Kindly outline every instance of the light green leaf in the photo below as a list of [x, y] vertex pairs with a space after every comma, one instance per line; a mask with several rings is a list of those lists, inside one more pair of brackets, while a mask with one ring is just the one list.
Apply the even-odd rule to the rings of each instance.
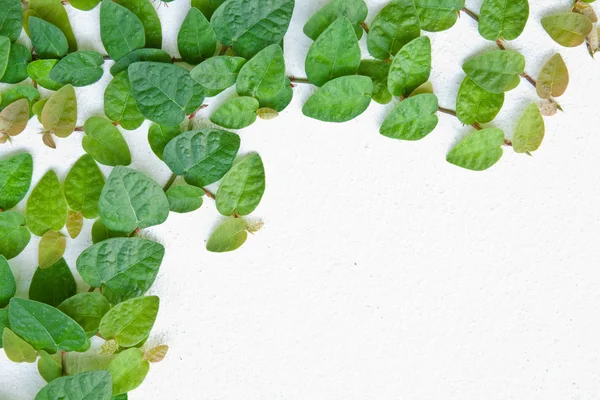
[[75, 400], [110, 400], [112, 383], [110, 372], [102, 369], [98, 371], [91, 371], [58, 378], [49, 383], [36, 394], [35, 400], [60, 400], [64, 399]]
[[70, 54], [60, 60], [50, 72], [49, 78], [61, 84], [70, 84], [77, 87], [81, 87], [90, 85], [100, 80], [103, 74], [103, 70], [102, 66], [104, 62], [102, 55], [94, 51], [80, 51]]
[[163, 152], [163, 160], [175, 174], [183, 176], [187, 183], [195, 186], [202, 187], [216, 182], [221, 179], [232, 166], [240, 146], [240, 137], [234, 133], [217, 129], [206, 128], [201, 130], [184, 132], [168, 143]]
[[14, 296], [16, 292], [16, 282], [13, 274], [7, 261], [5, 257], [0, 255], [0, 308], [5, 307]]
[[534, 102], [526, 108], [515, 129], [512, 141], [514, 151], [517, 153], [530, 153], [537, 150], [540, 146], [545, 136], [545, 124], [539, 108]]
[[333, 0], [327, 4], [311, 17], [304, 26], [303, 30], [306, 35], [314, 41], [335, 21], [341, 17], [346, 17], [351, 23], [358, 39], [362, 37], [363, 27], [359, 24], [365, 20], [368, 14], [368, 10], [367, 6], [363, 0]]
[[130, 65], [137, 62], [150, 61], [164, 63], [171, 63], [173, 58], [167, 53], [158, 49], [137, 49], [119, 59], [110, 69], [110, 73], [114, 76], [124, 71], [127, 71]]
[[227, 217], [235, 214], [243, 216], [252, 213], [259, 204], [264, 193], [266, 184], [264, 167], [261, 157], [256, 153], [251, 153], [243, 158], [233, 166], [223, 179], [216, 194], [216, 206], [219, 212]]
[[202, 196], [204, 195], [204, 191], [200, 188], [188, 185], [172, 186], [166, 193], [170, 206], [170, 211], [178, 213], [188, 213], [199, 209], [202, 205], [203, 201]]
[[479, 32], [484, 39], [495, 41], [500, 39], [513, 40], [519, 37], [523, 31], [527, 22], [529, 15], [529, 4], [528, 0], [485, 0], [481, 8], [479, 22]]
[[248, 226], [245, 220], [241, 218], [233, 218], [226, 220], [213, 232], [208, 241], [206, 247], [208, 251], [219, 253], [233, 251], [241, 247], [247, 239], [247, 232]]
[[70, 4], [75, 8], [84, 11], [88, 11], [93, 9], [99, 4], [101, 0], [70, 0]]
[[381, 104], [387, 104], [392, 100], [392, 96], [388, 89], [388, 76], [391, 64], [387, 62], [379, 60], [362, 60], [358, 72], [359, 75], [368, 77], [372, 80], [374, 87], [373, 95], [372, 96], [375, 101]]
[[49, 305], [55, 307], [71, 296], [75, 295], [76, 291], [76, 284], [73, 276], [65, 260], [61, 258], [49, 268], [43, 269], [40, 267], [36, 269], [29, 290], [29, 298]]
[[545, 63], [539, 75], [536, 87], [538, 96], [543, 99], [548, 99], [552, 97], [560, 97], [567, 89], [569, 82], [569, 74], [568, 69], [562, 57], [559, 53], [556, 53]]
[[435, 32], [443, 31], [449, 29], [454, 26], [458, 18], [460, 12], [465, 5], [465, 0], [414, 0], [416, 8], [420, 18], [421, 28], [426, 31]]
[[143, 358], [144, 352], [140, 349], [136, 348], [132, 348], [119, 353], [109, 366], [109, 371], [112, 377], [113, 382], [112, 389], [112, 395], [118, 395], [128, 392], [138, 387], [144, 380], [149, 370], [150, 366], [149, 362]]
[[49, 90], [55, 91], [63, 87], [63, 85], [49, 78], [49, 75], [54, 66], [58, 63], [59, 60], [37, 60], [28, 64], [27, 68], [27, 72], [28, 76], [40, 86]]
[[12, 136], [16, 136], [25, 130], [29, 120], [30, 107], [27, 99], [20, 99], [10, 104], [0, 112], [0, 132]]
[[[0, 332], [3, 332], [4, 328], [9, 328], [8, 312], [8, 308], [3, 308], [5, 309], [0, 309]], [[3, 348], [2, 336], [0, 333], [0, 348]]]
[[144, 228], [161, 224], [167, 219], [169, 211], [168, 201], [161, 187], [155, 182], [139, 171], [117, 165], [112, 171], [102, 192], [99, 202], [99, 211], [103, 222], [108, 229], [121, 232], [131, 232], [137, 228]]
[[76, 212], [69, 210], [67, 218], [66, 226], [69, 236], [73, 239], [77, 238], [81, 232], [83, 225], [83, 214], [80, 212]]
[[272, 97], [259, 99], [260, 107], [263, 108], [270, 108], [275, 110], [279, 112], [283, 111], [291, 102], [293, 96], [293, 92], [290, 80], [286, 77], [282, 86], [276, 95]]
[[0, 213], [0, 254], [8, 259], [12, 259], [21, 253], [29, 243], [31, 234], [30, 236], [29, 230], [25, 227], [25, 218], [19, 213], [12, 211], [5, 211]]
[[37, 354], [34, 348], [29, 344], [18, 336], [7, 327], [4, 327], [2, 334], [2, 342], [7, 358], [12, 361], [18, 363], [26, 362], [27, 363], [31, 363], [35, 362], [37, 358]]
[[26, 213], [25, 212], [27, 226], [32, 233], [40, 237], [50, 230], [57, 231], [61, 230], [65, 226], [67, 215], [67, 203], [56, 174], [53, 170], [49, 170], [42, 178], [32, 192], [27, 202]]
[[38, 361], [37, 367], [38, 371], [42, 377], [46, 382], [50, 382], [61, 377], [63, 370], [62, 372], [61, 354], [57, 353], [58, 354], [51, 355], [43, 350], [39, 352], [40, 358]]
[[345, 122], [353, 119], [363, 113], [368, 107], [370, 103], [373, 90], [373, 84], [370, 78], [362, 76], [348, 76], [338, 78], [327, 83], [313, 94], [303, 106], [303, 114], [309, 117], [326, 122]]
[[185, 118], [186, 113], [192, 113], [201, 105], [204, 99], [202, 88], [195, 80], [191, 78], [188, 71], [175, 65], [152, 62], [139, 62], [131, 65], [128, 70], [130, 83], [139, 109], [145, 117], [159, 124], [173, 126], [180, 124]]
[[257, 111], [259, 107], [259, 101], [251, 97], [236, 97], [228, 100], [216, 110], [210, 119], [213, 123], [229, 129], [242, 129], [251, 125], [257, 120]]
[[22, 17], [23, 9], [20, 0], [0, 0], [0, 36], [6, 37], [11, 41], [15, 41], [19, 38], [22, 28]]
[[222, 4], [227, 0], [191, 0], [191, 6], [196, 8], [200, 10], [204, 14], [207, 19], [210, 19], [215, 10]]
[[11, 41], [6, 37], [0, 35], [0, 79], [4, 75], [7, 69], [10, 56], [11, 46]]
[[104, 296], [96, 292], [83, 293], [77, 294], [63, 301], [58, 307], [59, 309], [78, 323], [86, 332], [88, 336], [95, 335], [98, 330], [102, 318], [110, 309], [110, 304]]
[[285, 81], [285, 63], [282, 48], [276, 44], [268, 47], [261, 51], [241, 68], [236, 83], [236, 87], [237, 93], [241, 96], [248, 96], [257, 98], [259, 100], [273, 97], [279, 93]]
[[305, 66], [308, 79], [317, 86], [321, 86], [327, 82], [337, 77], [356, 74], [360, 65], [361, 57], [361, 52], [356, 38], [353, 34], [354, 30], [350, 21], [346, 17], [341, 17], [331, 24], [315, 41], [310, 48], [306, 59]]
[[106, 371], [113, 357], [112, 355], [106, 355], [102, 353], [102, 345], [99, 352], [75, 353], [68, 353], [65, 360], [65, 368], [70, 375], [73, 375], [85, 372], [96, 371], [102, 370]]
[[217, 9], [210, 20], [220, 42], [227, 46], [232, 46], [234, 52], [244, 58], [249, 59], [268, 46], [274, 44], [280, 44], [289, 26], [295, 4], [294, 0], [228, 0], [227, 5]]
[[[45, 269], [51, 267], [60, 260], [64, 253], [66, 248], [66, 240], [65, 236], [58, 232], [48, 231], [42, 237], [39, 244], [38, 261], [38, 265], [40, 269]], [[30, 295], [32, 299], [44, 302], [38, 298], [34, 298]], [[58, 304], [50, 304], [54, 306]]]
[[52, 95], [44, 105], [41, 118], [44, 128], [58, 137], [65, 138], [69, 136], [75, 130], [77, 119], [77, 101], [74, 89], [72, 85], [66, 85]]
[[585, 39], [591, 32], [593, 28], [593, 24], [588, 17], [578, 13], [569, 12], [543, 17], [541, 21], [543, 27], [553, 40], [565, 47], [575, 47], [584, 43]]
[[53, 355], [58, 351], [79, 351], [89, 345], [86, 335], [82, 328], [74, 321], [69, 317], [57, 309], [49, 305], [31, 300], [27, 300], [18, 298], [14, 298], [10, 300], [9, 309], [9, 321], [12, 330], [37, 350], [44, 350]]
[[15, 84], [23, 81], [28, 78], [27, 71], [27, 65], [32, 59], [32, 54], [28, 48], [18, 43], [12, 43], [10, 50], [9, 57], [5, 73], [0, 80], [0, 82]]
[[70, 208], [75, 211], [81, 212], [85, 218], [91, 219], [98, 216], [98, 204], [101, 192], [104, 186], [104, 177], [96, 163], [90, 155], [84, 155], [75, 163], [67, 175], [64, 185], [64, 191], [66, 199]]
[[132, 93], [127, 71], [122, 71], [114, 77], [105, 90], [104, 99], [104, 110], [106, 115], [110, 120], [118, 123], [125, 129], [130, 130], [134, 130], [140, 127], [144, 121], [144, 117], [139, 110]]
[[523, 56], [515, 51], [505, 50], [493, 50], [470, 59], [463, 65], [463, 69], [468, 76], [478, 85], [489, 92], [494, 93], [501, 93], [509, 91], [517, 87], [520, 82], [520, 74], [524, 73], [525, 65], [525, 60]]
[[34, 15], [58, 27], [64, 34], [69, 44], [69, 52], [73, 52], [77, 50], [77, 43], [70, 24], [67, 13], [60, 0], [29, 0], [29, 8], [36, 13]]
[[39, 57], [43, 59], [50, 58], [61, 58], [67, 54], [68, 50], [68, 43], [66, 38], [62, 31], [56, 26], [37, 17], [29, 17], [29, 33], [32, 43], [32, 45]]
[[101, 336], [106, 339], [115, 339], [120, 347], [131, 347], [135, 346], [148, 337], [156, 319], [159, 307], [159, 298], [155, 296], [133, 298], [117, 305], [105, 314], [100, 323], [99, 330]]
[[482, 171], [488, 169], [498, 162], [503, 154], [502, 146], [504, 143], [504, 134], [502, 130], [495, 128], [489, 128], [478, 130], [470, 134], [464, 138], [448, 153], [447, 158], [448, 162], [463, 168], [475, 171]]
[[438, 122], [438, 118], [436, 114], [438, 110], [438, 98], [433, 94], [421, 94], [406, 99], [399, 103], [385, 120], [381, 126], [380, 133], [385, 136], [396, 139], [413, 141], [422, 139], [434, 130]]
[[0, 160], [0, 209], [7, 210], [18, 204], [25, 196], [29, 189], [31, 182], [33, 170], [33, 160], [31, 155], [27, 153], [23, 153]]
[[217, 40], [216, 35], [209, 22], [200, 10], [192, 7], [184, 20], [178, 34], [177, 39], [178, 50], [185, 61], [191, 64], [198, 64], [203, 60], [213, 56], [217, 47]]
[[420, 36], [420, 20], [413, 0], [394, 0], [382, 9], [372, 22], [369, 34], [367, 36], [367, 44], [369, 53], [375, 58], [383, 60], [393, 57], [407, 43]]
[[162, 30], [161, 23], [156, 10], [153, 4], [147, 0], [115, 0], [115, 2], [125, 7], [134, 13], [140, 20], [143, 24], [146, 38], [146, 48], [155, 48], [160, 49], [162, 46]]
[[504, 103], [505, 96], [504, 93], [491, 93], [480, 87], [468, 77], [465, 77], [460, 87], [457, 98], [457, 116], [461, 122], [467, 125], [471, 125], [475, 123], [487, 123], [492, 121], [500, 111]]
[[118, 61], [122, 57], [133, 51], [144, 47], [145, 43], [145, 34], [143, 25], [139, 18], [132, 12], [126, 8], [110, 0], [103, 0], [100, 9], [100, 30], [102, 42], [109, 56], [113, 59]]
[[92, 227], [92, 242], [95, 244], [100, 242], [111, 238], [126, 237], [130, 236], [131, 232], [119, 232], [110, 230], [103, 224], [101, 219], [97, 219]]
[[202, 87], [207, 97], [213, 97], [235, 84], [240, 70], [247, 61], [241, 57], [223, 56], [218, 56], [207, 59], [193, 69], [190, 73], [192, 78], [198, 82]]
[[393, 96], [400, 97], [408, 95], [421, 85], [428, 81], [431, 71], [431, 46], [430, 39], [426, 36], [422, 36], [410, 42], [403, 47], [394, 58], [390, 68], [388, 79], [388, 89]]
[[91, 117], [84, 123], [84, 130], [86, 134], [82, 141], [82, 145], [85, 151], [95, 159], [98, 163], [109, 166], [128, 165], [131, 163], [131, 155], [128, 145], [120, 131], [109, 121], [100, 117]]
[[177, 126], [172, 126], [172, 127], [154, 124], [149, 128], [148, 137], [148, 141], [152, 150], [158, 158], [162, 160], [164, 148], [169, 142], [181, 133], [181, 129]]

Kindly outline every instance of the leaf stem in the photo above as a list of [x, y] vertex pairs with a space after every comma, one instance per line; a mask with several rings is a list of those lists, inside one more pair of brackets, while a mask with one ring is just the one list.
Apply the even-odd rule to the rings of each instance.
[[369, 34], [370, 30], [368, 25], [364, 22], [364, 21], [360, 23], [360, 25], [365, 32], [365, 33]]
[[67, 352], [63, 351], [61, 353], [61, 360], [62, 376], [67, 376], [67, 366], [66, 357], [66, 353]]
[[535, 79], [528, 74], [527, 72], [523, 72], [521, 75], [521, 77], [525, 78], [533, 87], [537, 87], [537, 83]]
[[[454, 110], [442, 107], [438, 107], [438, 111], [452, 116], [458, 118], [457, 115], [456, 111]], [[482, 130], [483, 129], [479, 123], [477, 121], [470, 126], [478, 130]]]
[[209, 190], [205, 188], [200, 188], [203, 190], [207, 197], [211, 198], [211, 199], [215, 200], [216, 198], [215, 194], [213, 193]]
[[177, 176], [176, 174], [172, 174], [167, 183], [164, 185], [163, 190], [165, 192], [169, 190], [177, 178]]
[[505, 139], [504, 141], [504, 145], [507, 146], [512, 147], [512, 141], [508, 139]]
[[476, 21], [478, 22], [479, 21], [479, 17], [478, 14], [471, 10], [466, 7], [465, 7], [461, 10], [464, 12], [470, 17]]
[[290, 81], [294, 83], [307, 84], [313, 84], [307, 78], [303, 78], [291, 76], [290, 76], [287, 78], [291, 80]]

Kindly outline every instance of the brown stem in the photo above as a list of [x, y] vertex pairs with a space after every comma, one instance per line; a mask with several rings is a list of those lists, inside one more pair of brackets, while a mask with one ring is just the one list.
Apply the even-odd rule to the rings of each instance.
[[498, 39], [496, 42], [497, 46], [502, 50], [506, 50], [506, 46], [505, 48], [504, 44], [501, 39]]
[[507, 146], [513, 147], [512, 146], [512, 141], [508, 139], [505, 139], [504, 141], [504, 145]]
[[364, 22], [364, 21], [360, 23], [360, 25], [365, 32], [365, 33], [369, 34], [370, 30], [368, 25]]
[[74, 130], [74, 132], [83, 132], [84, 130], [84, 128], [82, 127], [75, 127]]
[[206, 195], [208, 197], [214, 200], [216, 199], [216, 198], [215, 194], [208, 190], [209, 189], [202, 188], [202, 189]]
[[528, 81], [533, 87], [537, 87], [537, 83], [535, 79], [532, 77], [526, 72], [525, 72], [521, 74], [521, 78], [522, 77]]
[[219, 55], [223, 55], [226, 54], [226, 53], [229, 48], [228, 46], [223, 45], [219, 53]]
[[477, 13], [474, 12], [466, 7], [465, 7], [461, 10], [464, 12], [470, 17], [476, 21], [478, 22], [479, 21], [479, 17]]
[[62, 376], [67, 376], [67, 371], [66, 354], [68, 354], [64, 351], [62, 351], [61, 354], [61, 362], [62, 372]]
[[90, 287], [88, 290], [88, 292], [94, 292], [96, 288], [97, 287]]
[[302, 78], [291, 76], [289, 77], [288, 77], [291, 82], [296, 83], [309, 84], [313, 84], [306, 78]]

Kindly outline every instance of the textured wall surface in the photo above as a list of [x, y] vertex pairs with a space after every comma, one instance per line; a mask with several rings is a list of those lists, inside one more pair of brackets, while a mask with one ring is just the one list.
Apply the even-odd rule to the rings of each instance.
[[[468, 172], [445, 163], [445, 153], [470, 129], [444, 114], [436, 131], [416, 144], [391, 140], [378, 135], [378, 127], [392, 107], [374, 104], [358, 120], [337, 126], [304, 118], [299, 109], [314, 89], [298, 85], [292, 105], [275, 121], [260, 121], [241, 132], [243, 152], [258, 150], [265, 161], [268, 185], [263, 202], [253, 215], [266, 225], [237, 252], [218, 255], [204, 251], [205, 240], [220, 219], [210, 200], [194, 214], [174, 216], [150, 233], [168, 248], [153, 294], [161, 295], [161, 308], [151, 343], [163, 342], [171, 346], [167, 360], [153, 366], [145, 384], [130, 395], [130, 399], [325, 400], [406, 399], [417, 400], [600, 399], [600, 167], [599, 64], [587, 55], [585, 48], [561, 49], [542, 31], [541, 16], [569, 8], [570, 0], [536, 0], [524, 35], [508, 46], [526, 55], [528, 72], [534, 76], [553, 51], [561, 51], [571, 71], [571, 86], [560, 102], [566, 113], [547, 119], [547, 135], [542, 148], [531, 157], [515, 154], [507, 147], [505, 157], [487, 173]], [[464, 15], [450, 32], [430, 35], [434, 50], [433, 82], [442, 106], [453, 108], [463, 74], [460, 66], [470, 56], [495, 47], [478, 36], [476, 23]], [[81, 131], [58, 143], [57, 151], [43, 147], [34, 123], [13, 144], [0, 147], [0, 156], [25, 148], [35, 155], [34, 184], [51, 164], [62, 178], [81, 153]], [[14, 365], [0, 354], [0, 400], [31, 400], [43, 384], [34, 365]], [[303, 61], [311, 41], [302, 34], [302, 25], [325, 0], [298, 0], [285, 48], [289, 75], [304, 76]], [[139, 131], [125, 132], [137, 168], [163, 183], [170, 172], [152, 153], [146, 141], [148, 122]], [[528, 103], [536, 100], [535, 91], [525, 81], [507, 96], [506, 105], [495, 124], [511, 135], [519, 115]], [[98, 9], [86, 13], [68, 9], [82, 49], [103, 50], [99, 38]], [[176, 33], [189, 7], [189, 0], [179, 0], [158, 9], [165, 29], [164, 49], [176, 55]], [[103, 114], [102, 93], [110, 77], [107, 62], [105, 78], [93, 86], [77, 89], [80, 125], [90, 116]], [[11, 264], [19, 283], [19, 295], [24, 296], [36, 265], [37, 238]], [[76, 255], [92, 243], [81, 238], [68, 244], [67, 260], [74, 271]], [[370, 22], [387, 1], [370, 0]], [[212, 102], [197, 118], [207, 118], [218, 103]], [[471, 9], [479, 10], [479, 0], [466, 0]], [[89, 220], [82, 235], [89, 235]]]

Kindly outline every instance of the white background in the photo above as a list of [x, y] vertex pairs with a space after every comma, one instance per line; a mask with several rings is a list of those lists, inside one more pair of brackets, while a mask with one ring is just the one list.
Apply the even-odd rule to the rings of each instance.
[[[241, 130], [243, 152], [258, 151], [264, 160], [268, 182], [265, 198], [252, 217], [263, 220], [266, 226], [236, 253], [211, 254], [204, 250], [206, 239], [221, 219], [210, 199], [194, 214], [171, 215], [167, 223], [150, 233], [168, 248], [153, 293], [161, 296], [161, 310], [150, 342], [170, 345], [167, 360], [153, 366], [144, 385], [129, 395], [131, 399], [332, 400], [397, 399], [425, 400], [566, 399], [600, 399], [600, 145], [598, 101], [600, 90], [600, 68], [584, 48], [562, 49], [545, 34], [539, 22], [543, 15], [568, 10], [571, 0], [531, 0], [531, 17], [523, 36], [507, 46], [526, 55], [528, 72], [536, 77], [544, 61], [559, 50], [571, 70], [571, 86], [559, 101], [566, 113], [547, 119], [547, 138], [533, 157], [517, 155], [508, 147], [502, 160], [488, 172], [474, 173], [446, 164], [445, 155], [457, 140], [471, 130], [449, 116], [441, 115], [438, 129], [419, 143], [394, 141], [378, 135], [378, 127], [394, 105], [373, 105], [357, 120], [336, 126], [304, 118], [299, 110], [313, 89], [309, 86], [297, 86], [293, 103], [279, 118]], [[430, 34], [434, 50], [433, 82], [442, 106], [453, 108], [463, 73], [460, 66], [468, 57], [496, 46], [479, 38], [476, 24], [465, 15], [446, 33]], [[35, 158], [34, 185], [51, 165], [62, 178], [82, 152], [80, 131], [58, 142], [57, 151], [43, 147], [34, 122], [27, 131], [0, 149], [1, 157], [27, 148]], [[34, 365], [14, 365], [0, 355], [0, 399], [31, 400], [43, 384]], [[299, 0], [285, 45], [288, 74], [304, 77], [303, 61], [311, 41], [302, 34], [302, 25], [325, 0]], [[146, 124], [136, 132], [124, 132], [133, 152], [134, 166], [163, 184], [170, 172], [149, 150]], [[507, 95], [506, 105], [495, 123], [510, 137], [520, 112], [537, 97], [526, 81]], [[99, 38], [98, 9], [85, 13], [67, 7], [81, 48], [103, 51]], [[179, 0], [158, 9], [164, 28], [164, 48], [176, 56], [176, 33], [190, 5], [188, 0]], [[91, 115], [103, 115], [102, 93], [110, 78], [108, 62], [103, 80], [78, 92], [80, 126]], [[23, 254], [9, 262], [19, 282], [19, 295], [25, 296], [37, 261], [37, 237]], [[67, 259], [74, 272], [76, 256], [89, 245], [89, 221], [81, 237], [68, 243]], [[387, 1], [370, 0], [370, 22]], [[206, 118], [216, 108], [214, 100], [197, 118]], [[478, 12], [481, 1], [468, 0], [467, 5]]]

